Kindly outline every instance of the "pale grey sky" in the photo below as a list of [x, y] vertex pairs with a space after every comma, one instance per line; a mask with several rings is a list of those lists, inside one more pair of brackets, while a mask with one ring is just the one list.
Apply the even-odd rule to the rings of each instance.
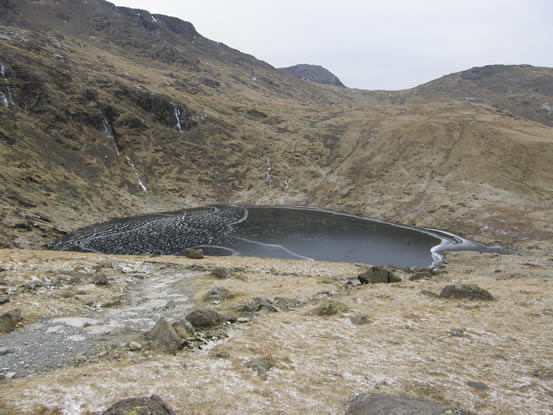
[[413, 87], [446, 74], [488, 64], [527, 64], [553, 67], [553, 0], [284, 0], [112, 0], [116, 5], [144, 9], [150, 12], [175, 16], [192, 23], [203, 36], [250, 54], [276, 67], [305, 63], [322, 65], [339, 77], [346, 86], [367, 89], [400, 89]]

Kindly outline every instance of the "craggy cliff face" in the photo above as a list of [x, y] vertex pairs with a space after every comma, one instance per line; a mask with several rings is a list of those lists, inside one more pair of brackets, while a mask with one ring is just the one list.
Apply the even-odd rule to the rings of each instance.
[[140, 10], [118, 8], [102, 0], [24, 2], [0, 0], [0, 247], [43, 247], [65, 233], [80, 227], [116, 217], [218, 203], [312, 205], [403, 223], [450, 229], [478, 240], [499, 240], [506, 243], [551, 237], [553, 170], [553, 112], [553, 69], [524, 66], [489, 66], [451, 75], [410, 90], [393, 92], [353, 90], [303, 81], [287, 75], [253, 57], [202, 37], [189, 22]]

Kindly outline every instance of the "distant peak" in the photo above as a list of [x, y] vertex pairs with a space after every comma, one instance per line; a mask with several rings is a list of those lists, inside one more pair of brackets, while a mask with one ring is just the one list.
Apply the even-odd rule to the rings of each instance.
[[282, 68], [277, 68], [282, 72], [299, 79], [309, 82], [345, 87], [345, 85], [341, 82], [339, 78], [325, 68], [319, 65], [299, 64], [294, 66]]

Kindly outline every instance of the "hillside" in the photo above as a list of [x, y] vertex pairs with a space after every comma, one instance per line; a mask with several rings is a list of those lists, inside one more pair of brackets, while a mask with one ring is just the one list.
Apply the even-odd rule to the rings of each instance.
[[[551, 237], [553, 134], [543, 105], [553, 100], [551, 95], [552, 69], [523, 66], [487, 67], [451, 75], [410, 90], [394, 92], [347, 89], [298, 80], [253, 57], [201, 36], [191, 24], [174, 18], [114, 6], [102, 0], [20, 2], [2, 1], [0, 44], [4, 78], [1, 90], [8, 103], [0, 108], [0, 181], [2, 224], [0, 247], [43, 247], [62, 234], [82, 226], [120, 216], [217, 203], [314, 205], [402, 223], [449, 229], [483, 241], [499, 240], [507, 244]], [[534, 84], [535, 104], [503, 108], [515, 94], [522, 98]], [[505, 79], [512, 79], [505, 91]]]
[[342, 87], [346, 86], [340, 81], [338, 77], [323, 67], [316, 65], [300, 64], [289, 67], [277, 68], [282, 72], [299, 79], [305, 81]]
[[489, 65], [484, 67], [477, 67], [461, 72], [447, 75], [439, 79], [419, 86], [413, 89], [410, 94], [414, 102], [424, 102], [454, 98], [473, 103], [484, 103], [494, 107], [498, 112], [513, 116], [538, 122], [553, 127], [553, 111], [551, 106], [553, 99], [553, 68], [534, 67], [530, 65]]

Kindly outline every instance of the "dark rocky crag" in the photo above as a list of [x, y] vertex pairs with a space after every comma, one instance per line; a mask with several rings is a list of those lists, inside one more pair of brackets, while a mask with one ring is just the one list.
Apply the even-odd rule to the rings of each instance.
[[282, 72], [299, 79], [305, 81], [337, 86], [345, 88], [345, 86], [339, 79], [339, 78], [322, 66], [305, 64], [300, 64], [289, 67], [277, 68]]

